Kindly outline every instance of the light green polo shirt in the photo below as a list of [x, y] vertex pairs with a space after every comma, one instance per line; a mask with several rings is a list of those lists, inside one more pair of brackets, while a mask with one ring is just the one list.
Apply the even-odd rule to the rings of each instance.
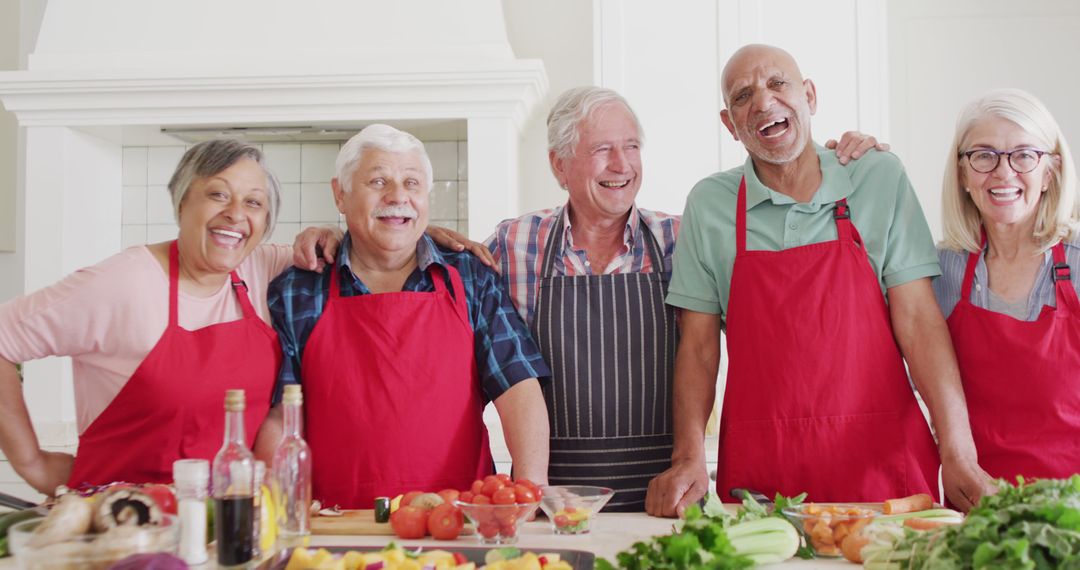
[[674, 255], [674, 269], [666, 302], [674, 306], [704, 313], [726, 315], [737, 244], [735, 234], [737, 193], [741, 176], [745, 173], [747, 192], [747, 250], [780, 250], [837, 239], [837, 232], [833, 214], [835, 201], [847, 197], [854, 225], [862, 237], [883, 293], [889, 288], [918, 279], [940, 275], [940, 268], [931, 233], [914, 191], [898, 158], [891, 153], [872, 151], [845, 166], [840, 165], [833, 151], [816, 145], [823, 177], [822, 184], [808, 203], [800, 203], [763, 185], [756, 175], [750, 157], [743, 166], [715, 174], [699, 182], [688, 196]]

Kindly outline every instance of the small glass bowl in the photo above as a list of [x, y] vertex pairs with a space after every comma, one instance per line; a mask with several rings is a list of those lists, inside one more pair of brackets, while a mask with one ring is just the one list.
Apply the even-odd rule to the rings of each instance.
[[594, 517], [613, 496], [614, 492], [611, 488], [590, 486], [543, 486], [542, 491], [541, 507], [551, 522], [554, 534], [584, 534], [590, 532]]
[[537, 508], [540, 502], [507, 504], [479, 504], [454, 501], [455, 505], [459, 507], [476, 529], [476, 534], [481, 544], [488, 545], [513, 544], [517, 542], [520, 526]]
[[164, 514], [161, 524], [136, 527], [119, 527], [106, 533], [77, 535], [65, 541], [41, 546], [31, 546], [34, 531], [44, 518], [32, 519], [16, 524], [9, 529], [9, 546], [20, 568], [38, 570], [78, 568], [107, 568], [113, 563], [133, 554], [144, 553], [163, 553], [176, 554], [179, 540], [180, 525], [176, 516]]
[[881, 509], [848, 504], [829, 504], [808, 503], [797, 506], [784, 508], [781, 512], [800, 531], [809, 547], [820, 557], [841, 557], [841, 545], [844, 538], [859, 531], [882, 513]]

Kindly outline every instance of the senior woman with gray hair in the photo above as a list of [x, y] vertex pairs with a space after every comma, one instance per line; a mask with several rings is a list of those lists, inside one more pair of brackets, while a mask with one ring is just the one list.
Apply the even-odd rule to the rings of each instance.
[[[245, 432], [250, 444], [268, 408], [280, 347], [268, 320], [264, 293], [270, 280], [292, 262], [290, 248], [258, 245], [271, 233], [279, 204], [278, 185], [257, 148], [234, 141], [218, 140], [196, 144], [185, 153], [168, 185], [179, 226], [177, 240], [130, 248], [93, 266], [81, 269], [53, 285], [0, 305], [0, 427], [0, 447], [16, 472], [38, 491], [51, 495], [58, 485], [96, 485], [115, 481], [170, 482], [172, 462], [183, 457], [211, 458], [221, 445], [224, 427], [221, 403], [226, 388], [246, 389]], [[80, 442], [76, 456], [40, 450], [21, 392], [20, 379], [14, 363], [50, 356], [71, 356]]]
[[1080, 471], [1080, 303], [1077, 296], [1080, 280], [1070, 269], [1080, 267], [1080, 203], [1072, 154], [1058, 125], [1046, 107], [1032, 95], [1018, 89], [1001, 89], [988, 92], [968, 104], [960, 115], [948, 157], [943, 186], [944, 240], [938, 252], [943, 272], [932, 284], [948, 324], [960, 369], [979, 463], [991, 476], [1012, 479], [1019, 475], [1029, 478], [1065, 477]]

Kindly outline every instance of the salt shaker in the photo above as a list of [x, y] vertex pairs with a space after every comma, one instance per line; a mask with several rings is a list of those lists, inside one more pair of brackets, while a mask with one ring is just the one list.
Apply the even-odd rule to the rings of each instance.
[[178, 554], [189, 566], [208, 562], [207, 541], [207, 500], [209, 492], [209, 462], [202, 459], [181, 459], [173, 463], [173, 475], [178, 503], [178, 513], [180, 520], [180, 537]]

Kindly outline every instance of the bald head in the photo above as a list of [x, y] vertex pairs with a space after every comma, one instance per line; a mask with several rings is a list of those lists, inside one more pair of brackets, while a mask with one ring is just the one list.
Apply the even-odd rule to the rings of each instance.
[[791, 54], [779, 47], [763, 44], [750, 44], [740, 48], [735, 52], [724, 66], [721, 78], [721, 87], [726, 107], [730, 107], [733, 90], [737, 84], [745, 83], [755, 73], [767, 68], [782, 71], [788, 79], [798, 83], [802, 82], [803, 78], [797, 63]]
[[788, 164], [806, 152], [813, 152], [810, 135], [810, 118], [816, 110], [816, 92], [812, 82], [804, 79], [794, 59], [788, 52], [774, 46], [751, 44], [736, 51], [724, 67], [721, 79], [725, 108], [721, 112], [721, 119], [735, 139], [743, 143], [748, 153], [757, 160], [775, 164]]

